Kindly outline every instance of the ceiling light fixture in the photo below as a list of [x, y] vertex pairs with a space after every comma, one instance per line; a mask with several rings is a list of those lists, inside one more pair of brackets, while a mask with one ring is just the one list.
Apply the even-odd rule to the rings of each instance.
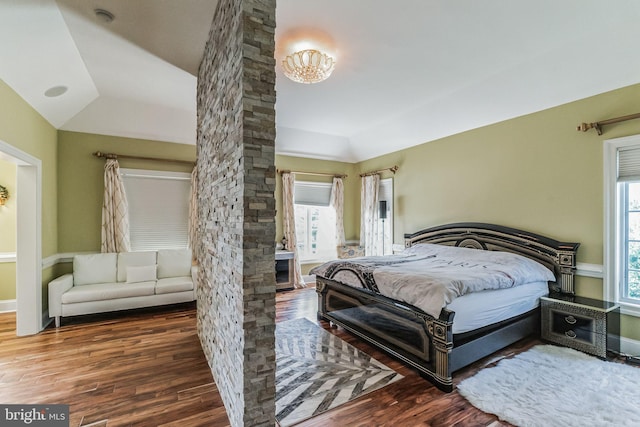
[[331, 74], [335, 66], [335, 60], [326, 54], [314, 49], [308, 49], [296, 52], [285, 57], [282, 63], [285, 75], [294, 82], [309, 84], [320, 82], [328, 78]]
[[100, 20], [105, 23], [110, 23], [114, 20], [115, 16], [110, 12], [106, 10], [97, 8], [99, 9], [94, 9], [95, 16]]
[[44, 92], [44, 95], [48, 97], [57, 97], [62, 95], [67, 92], [68, 88], [65, 86], [55, 86], [50, 88]]

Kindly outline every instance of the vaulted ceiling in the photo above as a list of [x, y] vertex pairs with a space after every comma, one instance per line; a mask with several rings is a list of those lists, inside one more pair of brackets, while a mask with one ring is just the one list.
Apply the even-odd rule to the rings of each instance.
[[[525, 1], [501, 0], [348, 0], [277, 0], [276, 38], [277, 90], [276, 114], [277, 130], [277, 153], [354, 162], [640, 82], [640, 54], [636, 44], [640, 37], [640, 2], [636, 0], [547, 0]], [[218, 0], [1, 0], [0, 5], [0, 77], [58, 129], [193, 144], [196, 134], [196, 74]], [[331, 78], [315, 85], [293, 83], [282, 74], [281, 57], [300, 46], [301, 41], [319, 45], [335, 57], [337, 64]], [[95, 14], [95, 9], [107, 9], [115, 18], [107, 23]], [[45, 96], [45, 91], [61, 86], [68, 88], [61, 96]]]

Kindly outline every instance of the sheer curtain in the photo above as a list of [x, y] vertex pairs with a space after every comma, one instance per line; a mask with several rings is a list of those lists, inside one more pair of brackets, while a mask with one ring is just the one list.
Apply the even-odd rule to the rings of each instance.
[[105, 163], [104, 184], [104, 195], [102, 211], [102, 237], [101, 250], [103, 253], [112, 252], [126, 252], [130, 251], [128, 207], [124, 186], [120, 173], [119, 164], [116, 159], [107, 159]]
[[300, 263], [297, 248], [295, 225], [294, 192], [294, 187], [295, 179], [294, 174], [287, 172], [282, 173], [283, 195], [283, 222], [284, 236], [286, 240], [286, 244], [285, 249], [294, 253], [294, 287], [298, 288], [305, 287], [306, 285], [302, 276]]
[[344, 217], [344, 187], [342, 179], [334, 176], [331, 193], [331, 200], [330, 205], [335, 209], [336, 215], [336, 246], [345, 246]]
[[198, 176], [197, 169], [197, 164], [191, 174], [191, 186], [189, 204], [189, 225], [188, 223], [189, 247], [191, 248], [193, 260], [197, 259], [196, 253], [197, 233], [198, 220], [197, 201]]
[[376, 174], [362, 177], [361, 184], [361, 217], [360, 244], [364, 247], [366, 256], [377, 255], [381, 255], [381, 251], [378, 244], [378, 232], [377, 228], [378, 224], [378, 192], [380, 181], [380, 176]]

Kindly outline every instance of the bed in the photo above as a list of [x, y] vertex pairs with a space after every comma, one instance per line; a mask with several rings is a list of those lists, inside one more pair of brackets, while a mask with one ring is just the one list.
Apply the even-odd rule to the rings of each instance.
[[[551, 291], [574, 293], [575, 258], [579, 243], [566, 243], [528, 232], [498, 225], [478, 223], [454, 223], [430, 228], [405, 236], [405, 253], [383, 257], [369, 257], [332, 261], [314, 269], [318, 299], [318, 318], [341, 327], [416, 368], [420, 374], [446, 393], [453, 390], [452, 373], [521, 339], [540, 332], [539, 297]], [[394, 276], [417, 268], [405, 263], [408, 255], [432, 262], [442, 255], [431, 255], [431, 249], [462, 252], [475, 256], [509, 257], [513, 254], [524, 256], [523, 265], [536, 270], [542, 265], [550, 276], [544, 276], [545, 280], [524, 280], [523, 286], [509, 286], [503, 277], [497, 279], [493, 290], [456, 281], [452, 290], [445, 291], [445, 301], [425, 302], [420, 297], [414, 305], [401, 292], [389, 293], [389, 282], [401, 287], [416, 277]], [[504, 274], [499, 266], [497, 274], [515, 280], [520, 272]], [[487, 269], [483, 262], [468, 261], [468, 265], [482, 264], [482, 268]], [[500, 251], [500, 253], [478, 253], [477, 251]], [[493, 281], [489, 276], [478, 280]], [[440, 244], [448, 248], [435, 247]], [[380, 287], [387, 295], [382, 295]]]

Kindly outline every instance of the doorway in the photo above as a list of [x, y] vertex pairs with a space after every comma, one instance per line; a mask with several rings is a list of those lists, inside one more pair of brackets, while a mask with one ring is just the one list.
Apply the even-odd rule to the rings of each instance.
[[40, 160], [0, 140], [0, 156], [3, 160], [16, 164], [16, 207], [17, 211], [16, 230], [17, 234], [16, 249], [16, 331], [18, 336], [37, 334], [43, 328], [42, 309], [42, 244], [41, 240], [42, 232], [41, 228], [42, 208], [42, 165]]

